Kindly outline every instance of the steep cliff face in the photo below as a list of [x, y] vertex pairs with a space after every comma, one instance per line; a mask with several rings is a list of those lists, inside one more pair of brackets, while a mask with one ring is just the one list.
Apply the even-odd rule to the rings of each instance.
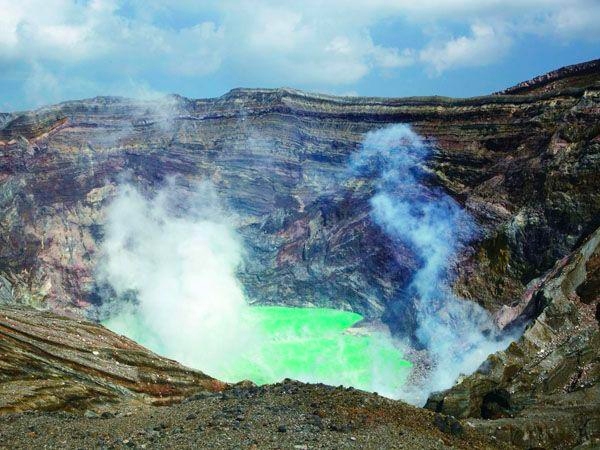
[[494, 435], [501, 441], [528, 448], [536, 447], [567, 448], [586, 442], [596, 445], [600, 439], [600, 283], [599, 263], [600, 259], [600, 229], [598, 229], [574, 252], [556, 263], [552, 270], [538, 280], [538, 287], [517, 306], [503, 310], [501, 316], [508, 324], [520, 321], [525, 317], [535, 317], [521, 338], [503, 351], [490, 356], [477, 372], [463, 380], [450, 390], [431, 396], [428, 405], [431, 409], [463, 418], [490, 419], [474, 421], [475, 426], [487, 434]]
[[[600, 105], [600, 63], [596, 61], [569, 71], [554, 88], [510, 91], [506, 94], [467, 99], [429, 98], [384, 99], [372, 98], [339, 98], [290, 90], [235, 90], [217, 99], [191, 100], [175, 96], [159, 101], [140, 102], [119, 98], [102, 98], [64, 103], [30, 112], [3, 115], [0, 124], [0, 301], [42, 305], [61, 312], [80, 315], [100, 300], [93, 276], [98, 247], [102, 240], [104, 212], [124, 175], [147, 192], [155, 191], [169, 175], [178, 174], [185, 180], [211, 180], [236, 216], [236, 224], [245, 241], [249, 261], [239, 274], [251, 302], [329, 306], [354, 310], [370, 318], [383, 318], [396, 329], [411, 331], [410, 313], [395, 314], [393, 307], [418, 262], [409, 248], [394, 248], [370, 218], [368, 201], [374, 186], [347, 177], [348, 156], [358, 149], [364, 133], [391, 123], [409, 123], [437, 148], [429, 163], [430, 183], [442, 186], [474, 216], [483, 231], [457, 264], [456, 291], [494, 311], [518, 300], [529, 282], [549, 269], [556, 260], [566, 255], [600, 223], [600, 129], [597, 124]], [[178, 189], [188, 189], [184, 180]]]

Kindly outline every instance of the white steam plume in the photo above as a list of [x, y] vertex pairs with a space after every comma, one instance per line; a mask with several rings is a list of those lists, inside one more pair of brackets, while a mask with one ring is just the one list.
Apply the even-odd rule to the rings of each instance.
[[449, 269], [461, 247], [474, 235], [476, 228], [473, 220], [452, 198], [440, 190], [423, 185], [424, 172], [422, 166], [431, 151], [427, 143], [407, 125], [395, 125], [367, 133], [360, 152], [352, 156], [351, 165], [353, 174], [376, 179], [376, 194], [371, 198], [372, 217], [392, 239], [409, 245], [417, 255], [420, 263], [401, 301], [414, 302], [418, 326], [416, 332], [417, 339], [426, 348], [434, 363], [433, 370], [419, 387], [407, 388], [403, 399], [418, 404], [424, 404], [429, 393], [451, 387], [461, 374], [469, 374], [476, 370], [489, 354], [504, 348], [511, 342], [512, 337], [497, 335], [488, 313], [476, 303], [457, 298], [451, 288], [452, 277]]
[[[459, 299], [452, 293], [449, 269], [461, 247], [475, 232], [474, 222], [451, 197], [424, 184], [422, 166], [430, 151], [428, 145], [406, 125], [397, 125], [367, 134], [361, 151], [352, 158], [351, 165], [354, 174], [375, 179], [376, 192], [371, 201], [373, 218], [393, 240], [410, 246], [419, 259], [419, 267], [400, 301], [415, 302], [418, 323], [417, 336], [435, 363], [426, 380], [399, 393], [399, 375], [394, 367], [385, 370], [374, 356], [368, 368], [372, 377], [361, 383], [359, 373], [352, 375], [350, 366], [334, 373], [316, 374], [310, 366], [288, 367], [273, 364], [272, 349], [277, 348], [277, 339], [304, 342], [303, 332], [295, 331], [289, 336], [272, 336], [263, 328], [247, 303], [236, 274], [243, 259], [243, 245], [235, 230], [235, 219], [221, 208], [216, 194], [209, 184], [187, 185], [171, 179], [154, 197], [147, 198], [130, 185], [124, 185], [107, 211], [105, 234], [97, 277], [98, 281], [110, 284], [116, 296], [103, 305], [109, 328], [123, 333], [157, 351], [226, 381], [239, 381], [240, 365], [245, 371], [250, 365], [260, 372], [256, 375], [273, 382], [286, 376], [303, 380], [353, 385], [419, 404], [423, 403], [430, 392], [450, 387], [461, 373], [471, 373], [491, 353], [506, 346], [511, 338], [497, 338], [489, 315], [476, 304]], [[340, 353], [346, 341], [336, 336]]]
[[316, 311], [304, 316], [304, 321], [294, 321], [292, 312], [284, 311], [275, 316], [261, 316], [259, 309], [247, 305], [241, 286], [235, 276], [243, 257], [242, 243], [233, 226], [235, 220], [219, 207], [219, 200], [210, 184], [193, 185], [187, 188], [176, 180], [172, 180], [153, 197], [144, 196], [133, 186], [124, 184], [108, 209], [97, 280], [111, 286], [112, 299], [105, 299], [101, 313], [105, 324], [111, 329], [126, 335], [157, 352], [199, 369], [221, 380], [233, 382], [246, 378], [262, 383], [275, 382], [287, 377], [307, 382], [323, 382], [335, 385], [343, 384], [396, 397], [407, 373], [399, 373], [404, 366], [390, 335], [375, 332], [364, 338], [345, 334], [336, 319], [323, 319]]
[[246, 318], [247, 305], [235, 272], [242, 262], [243, 248], [228, 215], [221, 209], [214, 190], [207, 184], [200, 184], [183, 190], [171, 180], [153, 199], [147, 199], [130, 185], [123, 185], [108, 211], [101, 260], [98, 270], [98, 279], [111, 285], [118, 297], [104, 304], [104, 315], [109, 317], [109, 327], [142, 341], [154, 350], [211, 374], [224, 374], [229, 360], [243, 354], [252, 343], [253, 333]]

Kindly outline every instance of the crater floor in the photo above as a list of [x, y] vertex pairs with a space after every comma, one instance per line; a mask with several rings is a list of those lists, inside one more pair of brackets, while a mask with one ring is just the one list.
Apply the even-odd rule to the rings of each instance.
[[[277, 383], [286, 377], [308, 382], [321, 382], [326, 384], [350, 386], [394, 398], [398, 398], [403, 384], [410, 371], [411, 363], [404, 359], [397, 343], [387, 334], [366, 328], [350, 328], [362, 320], [362, 316], [356, 313], [325, 308], [303, 308], [268, 306], [254, 306], [247, 309], [244, 322], [252, 325], [252, 343], [244, 351], [223, 353], [216, 372], [207, 371], [202, 361], [203, 351], [201, 339], [198, 343], [198, 358], [191, 354], [185, 362], [189, 365], [205, 371], [218, 379], [230, 382], [250, 380], [258, 384]], [[139, 316], [121, 315], [107, 320], [104, 325], [116, 332], [126, 336], [164, 356], [174, 357], [156, 337], [152, 329]], [[239, 342], [242, 347], [247, 342]]]

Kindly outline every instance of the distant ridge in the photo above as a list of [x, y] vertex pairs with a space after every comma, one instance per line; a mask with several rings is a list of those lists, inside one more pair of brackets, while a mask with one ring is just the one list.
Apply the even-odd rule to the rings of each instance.
[[570, 78], [583, 78], [587, 75], [600, 73], [600, 59], [593, 60], [563, 67], [533, 78], [498, 92], [493, 93], [492, 95], [502, 95], [521, 94], [532, 91], [545, 90], [550, 90], [561, 86], [554, 86], [558, 82]]

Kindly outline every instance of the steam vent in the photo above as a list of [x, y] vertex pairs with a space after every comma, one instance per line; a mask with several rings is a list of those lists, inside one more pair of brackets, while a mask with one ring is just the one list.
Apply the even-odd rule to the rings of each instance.
[[600, 59], [562, 68], [491, 95], [465, 98], [427, 97], [394, 98], [320, 95], [293, 89], [235, 89], [218, 98], [194, 99], [174, 95], [135, 100], [122, 97], [97, 97], [0, 115], [0, 448], [465, 448], [598, 448], [600, 444]]

